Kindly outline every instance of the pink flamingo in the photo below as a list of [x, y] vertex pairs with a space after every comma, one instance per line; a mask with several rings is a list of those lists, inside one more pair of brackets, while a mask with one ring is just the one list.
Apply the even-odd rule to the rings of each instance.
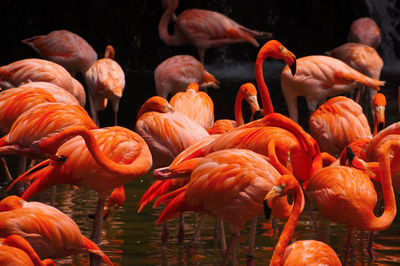
[[381, 41], [381, 32], [378, 26], [374, 20], [368, 17], [363, 17], [357, 19], [353, 21], [350, 27], [348, 34], [348, 42], [362, 43], [370, 46], [376, 48], [378, 47]]
[[196, 47], [201, 62], [204, 64], [205, 50], [211, 47], [217, 47], [242, 42], [249, 42], [256, 47], [260, 46], [254, 37], [261, 36], [271, 40], [273, 34], [251, 30], [241, 25], [224, 15], [217, 12], [200, 9], [192, 9], [186, 10], [180, 14], [175, 21], [174, 34], [169, 36], [168, 29], [168, 25], [173, 17], [174, 13], [178, 6], [178, 0], [170, 0], [166, 9], [160, 20], [158, 29], [160, 38], [168, 45], [175, 46], [180, 46], [188, 43]]

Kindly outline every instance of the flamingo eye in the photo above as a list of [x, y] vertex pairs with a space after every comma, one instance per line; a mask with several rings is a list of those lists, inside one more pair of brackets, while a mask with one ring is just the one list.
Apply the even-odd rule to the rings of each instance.
[[281, 51], [285, 48], [283, 46], [279, 46], [279, 50]]

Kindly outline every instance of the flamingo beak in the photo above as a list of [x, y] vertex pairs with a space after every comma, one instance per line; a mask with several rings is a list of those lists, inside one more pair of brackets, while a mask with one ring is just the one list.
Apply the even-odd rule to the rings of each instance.
[[250, 105], [252, 115], [253, 114], [257, 111], [260, 110], [259, 104], [258, 103], [257, 96], [255, 95], [251, 96], [248, 96], [248, 102]]
[[274, 198], [279, 197], [281, 192], [283, 190], [281, 186], [274, 186], [268, 193], [265, 197], [263, 203], [264, 209], [264, 213], [267, 220], [269, 220], [272, 212], [271, 204], [271, 200]]
[[378, 125], [378, 132], [383, 129], [383, 128], [385, 124], [385, 106], [377, 106], [376, 105], [375, 110], [376, 121]]
[[282, 53], [284, 56], [284, 60], [286, 64], [290, 67], [292, 75], [294, 76], [296, 73], [296, 56], [286, 48], [284, 48], [282, 49]]
[[294, 62], [289, 66], [291, 70], [292, 75], [293, 77], [296, 73], [296, 67], [297, 63], [296, 65], [296, 59], [294, 59]]

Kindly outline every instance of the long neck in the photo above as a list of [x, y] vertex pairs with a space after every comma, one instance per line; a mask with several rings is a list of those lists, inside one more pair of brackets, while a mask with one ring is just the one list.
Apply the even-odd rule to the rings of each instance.
[[237, 126], [240, 126], [244, 124], [244, 121], [242, 111], [242, 104], [244, 96], [240, 89], [239, 91], [236, 98], [235, 103], [234, 109], [235, 119]]
[[167, 45], [176, 46], [182, 45], [186, 42], [181, 38], [179, 37], [176, 26], [173, 36], [168, 33], [168, 25], [171, 20], [176, 9], [178, 4], [178, 0], [171, 0], [169, 5], [162, 16], [160, 20], [158, 28], [160, 39], [164, 41]]
[[[390, 160], [389, 156], [390, 152], [384, 152], [379, 154], [379, 161], [381, 173], [381, 186], [383, 191], [384, 205], [384, 210], [383, 214], [379, 217], [373, 216], [370, 220], [368, 231], [377, 231], [386, 230], [392, 223], [396, 215], [396, 205], [393, 187], [392, 182], [390, 166]], [[388, 151], [392, 146], [393, 142], [390, 140], [386, 142], [382, 148], [383, 151]], [[398, 151], [397, 149], [395, 156], [398, 156]], [[398, 144], [394, 143], [398, 150]]]
[[283, 265], [283, 256], [286, 249], [290, 240], [295, 229], [296, 224], [301, 213], [304, 205], [304, 196], [300, 186], [297, 186], [296, 190], [294, 193], [294, 204], [292, 212], [281, 234], [278, 242], [275, 248], [273, 255], [271, 259], [270, 265]]
[[266, 86], [263, 74], [263, 63], [265, 59], [269, 56], [268, 54], [268, 50], [264, 51], [264, 52], [260, 53], [256, 60], [255, 71], [257, 86], [259, 90], [265, 115], [272, 113], [274, 113], [274, 111], [269, 92], [267, 86]]
[[65, 141], [67, 139], [80, 135], [84, 140], [89, 151], [97, 163], [107, 170], [116, 175], [123, 176], [140, 176], [146, 174], [150, 169], [152, 164], [150, 151], [143, 139], [139, 138], [135, 139], [141, 144], [142, 148], [135, 159], [131, 164], [123, 164], [117, 163], [109, 159], [99, 148], [92, 132], [85, 127], [81, 126], [76, 126], [67, 129], [56, 135], [45, 140], [40, 143], [39, 148], [42, 153], [52, 155], [56, 154], [58, 147], [62, 145]]

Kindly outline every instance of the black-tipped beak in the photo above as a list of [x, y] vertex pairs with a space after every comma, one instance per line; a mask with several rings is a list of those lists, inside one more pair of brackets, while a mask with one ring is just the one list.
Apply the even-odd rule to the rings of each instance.
[[377, 131], [378, 132], [379, 132], [384, 129], [384, 123], [380, 122], [379, 124], [378, 122]]
[[297, 64], [296, 63], [296, 59], [294, 59], [294, 61], [290, 66], [291, 72], [293, 77], [294, 75], [295, 77], [296, 72], [296, 68]]
[[262, 109], [255, 111], [251, 116], [250, 120], [252, 121], [260, 119], [264, 117], [265, 116], [264, 113], [263, 109]]
[[349, 161], [349, 163], [351, 166], [356, 155], [354, 153], [350, 147], [351, 146], [347, 146], [346, 151], [347, 157]]
[[268, 204], [268, 200], [264, 200], [263, 203], [265, 217], [268, 221], [269, 220], [271, 216], [272, 210], [269, 206]]

